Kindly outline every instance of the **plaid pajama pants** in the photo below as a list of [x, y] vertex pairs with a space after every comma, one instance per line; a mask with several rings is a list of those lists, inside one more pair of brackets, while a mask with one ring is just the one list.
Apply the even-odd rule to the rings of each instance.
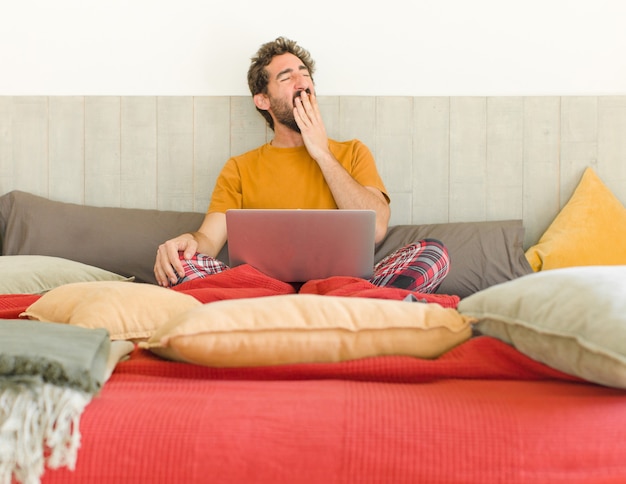
[[[435, 239], [424, 239], [400, 248], [384, 258], [375, 265], [373, 277], [369, 280], [372, 284], [382, 287], [396, 287], [423, 293], [434, 293], [449, 271], [450, 262], [447, 250], [441, 242]], [[183, 259], [181, 251], [181, 259], [185, 272], [185, 276], [178, 279], [177, 284], [219, 273], [230, 268], [217, 259], [198, 253], [191, 259]]]

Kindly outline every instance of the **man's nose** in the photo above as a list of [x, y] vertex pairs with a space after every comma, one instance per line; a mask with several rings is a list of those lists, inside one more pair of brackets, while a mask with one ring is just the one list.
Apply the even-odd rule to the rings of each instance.
[[301, 74], [298, 74], [295, 79], [295, 88], [300, 91], [309, 89], [309, 92], [311, 87], [310, 78]]

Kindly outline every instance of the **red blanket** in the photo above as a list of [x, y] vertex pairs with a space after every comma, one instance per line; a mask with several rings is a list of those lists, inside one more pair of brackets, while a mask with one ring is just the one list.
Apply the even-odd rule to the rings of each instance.
[[81, 420], [82, 443], [76, 472], [47, 470], [43, 483], [97, 482], [102, 484], [122, 482], [321, 483], [437, 482], [576, 483], [619, 482], [626, 477], [626, 449], [622, 441], [626, 425], [626, 402], [623, 392], [584, 383], [543, 366], [493, 338], [480, 337], [464, 343], [434, 361], [404, 357], [380, 357], [333, 364], [306, 364], [264, 368], [218, 369], [160, 360], [144, 350], [135, 350], [130, 361], [120, 363], [101, 393], [87, 408]]
[[460, 297], [453, 295], [427, 294], [418, 293], [403, 289], [388, 287], [378, 287], [366, 280], [354, 277], [335, 277], [307, 282], [297, 289], [293, 286], [267, 276], [248, 265], [242, 265], [203, 279], [198, 279], [175, 286], [174, 290], [184, 292], [193, 296], [204, 303], [218, 300], [295, 293], [363, 297], [401, 300], [412, 294], [419, 300], [438, 303], [445, 307], [455, 308], [458, 304]]

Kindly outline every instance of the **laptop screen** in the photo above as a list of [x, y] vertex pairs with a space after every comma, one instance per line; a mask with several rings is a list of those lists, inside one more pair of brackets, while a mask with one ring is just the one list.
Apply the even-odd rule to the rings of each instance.
[[303, 282], [335, 276], [351, 276], [369, 279], [373, 272], [375, 244], [374, 240], [375, 212], [371, 210], [303, 209], [237, 209], [226, 211], [229, 259], [231, 267], [243, 264], [249, 264], [270, 277], [286, 282]]

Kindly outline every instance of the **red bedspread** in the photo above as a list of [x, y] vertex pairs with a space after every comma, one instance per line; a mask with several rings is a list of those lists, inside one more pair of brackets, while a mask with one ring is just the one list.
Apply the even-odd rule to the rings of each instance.
[[113, 483], [171, 482], [192, 483], [377, 483], [442, 482], [570, 483], [623, 482], [626, 475], [626, 448], [622, 438], [626, 429], [626, 398], [623, 392], [581, 382], [541, 365], [495, 339], [480, 336], [463, 344], [434, 361], [402, 357], [380, 357], [341, 363], [241, 369], [218, 369], [163, 361], [142, 350], [135, 350], [130, 361], [121, 363], [99, 396], [88, 406], [81, 420], [82, 443], [76, 471], [47, 471], [44, 483], [84, 482]]
[[[381, 357], [329, 364], [307, 364], [257, 368], [218, 369], [161, 360], [145, 350], [135, 349], [129, 361], [121, 362], [101, 392], [86, 408], [80, 423], [82, 438], [76, 470], [47, 470], [42, 481], [48, 483], [291, 483], [581, 483], [626, 482], [626, 392], [587, 383], [544, 366], [496, 339], [477, 336], [432, 361], [406, 357]], [[176, 287], [205, 302], [240, 297], [252, 297], [293, 292], [293, 287], [261, 277], [244, 268], [216, 280], [217, 276]], [[342, 278], [307, 283], [298, 291], [319, 294], [403, 299], [408, 291], [374, 287], [366, 281]], [[39, 296], [0, 296], [0, 316], [14, 318]], [[454, 308], [459, 300], [453, 296], [416, 295]]]
[[35, 302], [40, 297], [39, 295], [21, 294], [13, 295], [10, 294], [6, 295], [0, 295], [0, 319], [17, 319], [22, 312], [26, 310], [26, 308]]

